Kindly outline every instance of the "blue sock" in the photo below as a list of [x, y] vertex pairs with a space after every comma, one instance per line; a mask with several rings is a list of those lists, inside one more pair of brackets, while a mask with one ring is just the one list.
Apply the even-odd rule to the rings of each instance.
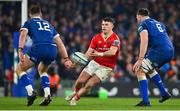
[[139, 82], [141, 94], [141, 96], [143, 100], [143, 102], [148, 103], [149, 102], [148, 91], [148, 81], [146, 80], [140, 80]]
[[44, 74], [42, 75], [41, 76], [41, 81], [43, 88], [50, 87], [50, 82], [48, 77], [49, 76]]
[[[159, 88], [160, 91], [162, 96], [166, 96], [167, 95], [167, 93], [163, 84], [163, 82], [162, 82], [160, 75], [158, 73], [155, 74], [152, 77], [150, 77], [152, 81], [155, 83], [156, 86]], [[151, 76], [151, 75], [150, 76]]]
[[49, 78], [47, 73], [43, 73], [42, 75], [41, 73], [41, 81], [44, 91], [44, 97], [48, 97], [50, 94], [51, 96], [50, 91], [50, 83]]
[[28, 74], [24, 74], [20, 77], [20, 81], [26, 86], [31, 85], [31, 83], [30, 78], [26, 75]]

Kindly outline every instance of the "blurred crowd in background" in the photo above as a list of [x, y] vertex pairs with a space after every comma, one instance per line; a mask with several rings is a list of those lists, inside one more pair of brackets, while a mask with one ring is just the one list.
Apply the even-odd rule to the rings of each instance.
[[[101, 19], [107, 16], [113, 17], [116, 21], [115, 25], [114, 30], [118, 35], [121, 41], [121, 52], [119, 55], [118, 61], [111, 80], [118, 81], [123, 81], [128, 82], [136, 80], [136, 78], [132, 70], [133, 65], [137, 57], [139, 49], [139, 38], [137, 34], [137, 30], [136, 13], [137, 9], [141, 7], [147, 7], [151, 13], [151, 17], [158, 20], [162, 22], [166, 25], [168, 33], [174, 45], [175, 49], [175, 54], [174, 58], [167, 66], [169, 70], [166, 72], [160, 71], [161, 75], [165, 81], [169, 81], [178, 82], [180, 79], [180, 14], [177, 10], [180, 10], [180, 0], [28, 0], [28, 7], [35, 3], [39, 3], [42, 9], [43, 18], [47, 19], [57, 30], [59, 32], [69, 54], [70, 56], [74, 51], [79, 51], [84, 53], [88, 48], [90, 41], [95, 34], [101, 32]], [[0, 2], [0, 85], [3, 85], [4, 82], [12, 82], [13, 78], [13, 63], [14, 55], [13, 38], [13, 32], [20, 30], [21, 24], [21, 2]], [[65, 69], [61, 61], [61, 59], [58, 55], [57, 62], [53, 63], [53, 71], [59, 75], [61, 79], [75, 80], [82, 68], [77, 68], [69, 71]]]

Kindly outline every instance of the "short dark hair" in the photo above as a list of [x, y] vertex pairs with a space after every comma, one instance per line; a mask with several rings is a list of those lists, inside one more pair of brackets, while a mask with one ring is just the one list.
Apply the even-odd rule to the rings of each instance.
[[30, 11], [31, 14], [40, 14], [41, 13], [41, 9], [39, 5], [32, 5], [29, 11]]
[[116, 21], [112, 18], [110, 17], [106, 17], [102, 19], [102, 21], [109, 22], [111, 22], [113, 25], [115, 22]]
[[150, 14], [148, 9], [146, 8], [140, 8], [139, 10], [138, 8], [137, 15], [148, 16], [150, 15], [148, 14]]

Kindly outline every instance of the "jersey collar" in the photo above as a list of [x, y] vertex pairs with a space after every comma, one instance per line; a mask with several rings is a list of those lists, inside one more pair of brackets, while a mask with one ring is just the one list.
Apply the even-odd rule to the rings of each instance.
[[41, 19], [41, 17], [39, 16], [36, 16], [32, 17], [32, 19], [34, 18], [38, 18]]
[[111, 37], [114, 33], [113, 33], [110, 35], [108, 36], [110, 37], [104, 38], [103, 34], [104, 35], [102, 32], [101, 35], [104, 41], [108, 41], [106, 40]]

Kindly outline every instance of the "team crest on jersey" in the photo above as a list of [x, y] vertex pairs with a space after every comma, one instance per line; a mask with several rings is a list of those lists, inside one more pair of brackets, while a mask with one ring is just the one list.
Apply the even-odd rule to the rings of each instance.
[[110, 41], [108, 39], [107, 43], [109, 47], [110, 44]]

